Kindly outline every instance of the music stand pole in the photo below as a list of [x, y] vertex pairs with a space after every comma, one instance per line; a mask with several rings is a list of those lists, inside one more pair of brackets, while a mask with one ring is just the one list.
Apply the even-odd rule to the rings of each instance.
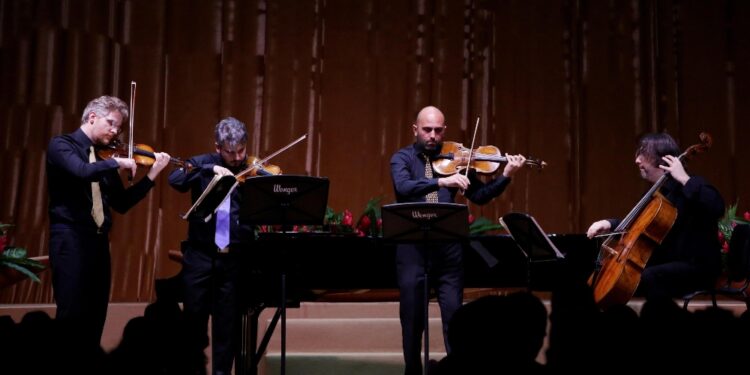
[[429, 330], [429, 293], [430, 289], [429, 284], [429, 273], [430, 263], [428, 244], [428, 236], [429, 226], [424, 226], [423, 235], [424, 240], [423, 244], [424, 270], [424, 296], [423, 300], [424, 306], [424, 355], [423, 374], [428, 375], [429, 351], [429, 337], [430, 339]]
[[[286, 299], [287, 301], [286, 292], [286, 267], [282, 262], [280, 276], [281, 292], [279, 308], [281, 321], [280, 354], [280, 374], [285, 375], [286, 353]], [[291, 232], [287, 232], [288, 226], [287, 221], [286, 210], [282, 208], [281, 215], [281, 229], [285, 239]], [[282, 247], [282, 258], [285, 258], [286, 254]], [[290, 237], [294, 237], [293, 233]]]
[[[281, 319], [281, 344], [280, 352], [281, 350], [280, 359], [280, 374], [285, 375], [286, 350], [286, 268], [282, 263], [281, 274], [281, 299], [280, 303]], [[282, 230], [285, 231], [286, 227], [282, 224]], [[282, 213], [283, 217], [285, 217], [285, 213]]]
[[421, 247], [423, 262], [424, 291], [423, 300], [424, 307], [423, 316], [423, 344], [424, 356], [423, 370], [424, 374], [428, 374], [430, 336], [429, 331], [429, 318], [431, 255], [432, 247], [449, 246], [445, 243], [455, 243], [468, 238], [468, 210], [466, 205], [450, 203], [405, 202], [381, 206], [382, 213], [383, 235], [384, 240], [409, 243], [417, 250]]
[[[240, 220], [253, 225], [281, 225], [281, 233], [284, 240], [297, 238], [296, 234], [290, 230], [293, 225], [301, 224], [310, 225], [319, 225], [323, 223], [327, 202], [329, 182], [327, 178], [305, 176], [283, 175], [261, 176], [248, 179], [242, 186], [243, 201], [240, 212]], [[256, 351], [255, 344], [257, 340], [257, 318], [260, 314], [253, 315], [250, 327], [251, 335], [250, 342], [253, 346], [251, 357], [251, 370], [253, 374], [257, 373], [257, 366], [260, 358], [265, 351], [277, 322], [281, 319], [280, 356], [280, 373], [284, 375], [286, 370], [286, 319], [287, 297], [287, 250], [282, 246], [281, 251], [280, 282], [281, 294], [278, 308], [268, 327], [260, 344]]]

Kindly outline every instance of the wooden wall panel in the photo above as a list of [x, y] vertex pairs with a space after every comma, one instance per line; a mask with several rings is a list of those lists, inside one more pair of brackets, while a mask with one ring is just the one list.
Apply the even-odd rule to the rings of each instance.
[[[326, 17], [325, 29], [322, 90], [320, 115], [323, 120], [320, 124], [320, 158], [321, 174], [331, 178], [331, 188], [329, 194], [329, 205], [338, 210], [349, 209], [353, 212], [362, 209], [367, 200], [377, 195], [386, 195], [386, 202], [392, 201], [392, 184], [382, 184], [384, 172], [389, 171], [390, 154], [382, 151], [384, 147], [378, 142], [381, 131], [377, 118], [382, 111], [391, 111], [391, 109], [379, 108], [376, 82], [391, 79], [379, 72], [380, 65], [385, 63], [384, 59], [376, 57], [373, 43], [378, 31], [374, 26], [384, 21], [374, 10], [378, 2], [355, 2], [342, 1], [327, 4], [327, 8], [334, 4], [346, 7], [346, 11], [335, 13], [335, 17]], [[383, 125], [392, 132], [410, 128], [410, 124], [399, 121]], [[403, 86], [396, 86], [394, 92], [404, 91]]]
[[685, 2], [680, 9], [680, 29], [681, 33], [680, 56], [682, 69], [681, 82], [681, 106], [680, 111], [682, 120], [674, 127], [666, 128], [675, 135], [681, 146], [685, 147], [698, 142], [698, 133], [705, 131], [712, 135], [715, 145], [705, 154], [696, 156], [689, 166], [691, 172], [703, 175], [721, 191], [726, 191], [730, 183], [731, 175], [725, 172], [730, 155], [730, 146], [727, 101], [729, 97], [729, 91], [727, 69], [727, 43], [726, 16], [724, 8], [713, 6], [707, 2]]
[[[381, 203], [386, 204], [395, 202], [394, 190], [390, 178], [390, 158], [395, 151], [411, 142], [413, 138], [411, 127], [415, 118], [416, 98], [413, 81], [415, 62], [414, 48], [416, 40], [417, 26], [413, 3], [395, 0], [371, 2], [367, 21], [371, 28], [368, 33], [367, 60], [370, 77], [368, 83], [368, 99], [360, 103], [368, 107], [368, 116], [356, 117], [350, 126], [367, 134], [362, 138], [367, 146], [367, 152], [358, 156], [343, 172], [348, 173], [359, 170], [367, 170], [368, 178], [365, 192], [361, 195], [364, 200], [357, 203], [343, 203], [337, 209], [345, 205], [353, 211], [361, 211], [364, 207], [364, 202], [370, 198], [381, 197]], [[350, 142], [344, 142], [350, 150], [356, 150], [359, 146]]]
[[730, 49], [730, 56], [732, 60], [730, 67], [730, 73], [732, 77], [728, 107], [730, 108], [728, 142], [731, 153], [730, 159], [722, 167], [723, 172], [731, 176], [729, 187], [725, 186], [722, 191], [728, 203], [734, 203], [737, 199], [741, 199], [740, 203], [741, 209], [750, 210], [750, 181], [747, 164], [750, 160], [750, 117], [750, 22], [745, 21], [750, 19], [750, 3], [741, 1], [733, 1], [732, 6]]
[[582, 216], [596, 219], [625, 216], [645, 191], [634, 162], [635, 139], [640, 131], [634, 115], [635, 102], [634, 71], [633, 63], [636, 50], [633, 38], [633, 16], [632, 2], [617, 1], [613, 2], [591, 2], [587, 10], [587, 26], [585, 30], [583, 58], [584, 74], [582, 83], [585, 97], [583, 107], [581, 171], [582, 181], [581, 198]]
[[[322, 18], [324, 13], [323, 2], [286, 0], [279, 2], [269, 2], [266, 20], [265, 58], [264, 63], [263, 112], [260, 124], [256, 124], [257, 140], [253, 147], [258, 157], [265, 157], [306, 133], [308, 139], [274, 158], [270, 163], [280, 166], [285, 174], [306, 174], [319, 175], [324, 172], [317, 170], [310, 170], [313, 166], [308, 159], [318, 145], [316, 136], [321, 130], [315, 128], [320, 120], [320, 102], [321, 88], [318, 74], [322, 75], [324, 52], [321, 43], [323, 37]], [[298, 12], [289, 12], [290, 7], [298, 9]]]
[[[489, 101], [491, 110], [486, 134], [487, 142], [499, 147], [502, 152], [519, 153], [544, 160], [550, 165], [542, 171], [528, 170], [517, 174], [511, 187], [488, 208], [472, 207], [484, 216], [496, 218], [510, 211], [527, 212], [534, 216], [542, 225], [556, 232], [573, 231], [570, 201], [564, 197], [572, 196], [569, 181], [571, 170], [570, 122], [565, 116], [565, 87], [563, 55], [563, 35], [565, 26], [561, 14], [561, 5], [558, 1], [555, 7], [544, 1], [520, 2], [508, 2], [504, 7], [494, 10], [493, 24], [502, 26], [494, 28], [493, 42], [489, 49], [493, 66], [490, 78], [491, 88]], [[525, 41], [527, 36], [537, 41], [532, 44]]]

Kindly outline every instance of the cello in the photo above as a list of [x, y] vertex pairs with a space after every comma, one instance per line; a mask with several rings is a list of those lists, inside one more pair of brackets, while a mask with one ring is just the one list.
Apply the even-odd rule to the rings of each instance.
[[[599, 307], [605, 309], [614, 305], [627, 303], [632, 297], [640, 281], [641, 274], [655, 247], [662, 243], [672, 227], [677, 217], [677, 209], [658, 191], [671, 175], [665, 172], [654, 184], [616, 228], [608, 236], [601, 246], [597, 259], [597, 266], [588, 281], [593, 290], [594, 300]], [[700, 143], [691, 146], [678, 156], [679, 161], [692, 158], [697, 153], [705, 152], [711, 147], [712, 139], [708, 133], [700, 133]], [[613, 237], [620, 234], [619, 241]]]

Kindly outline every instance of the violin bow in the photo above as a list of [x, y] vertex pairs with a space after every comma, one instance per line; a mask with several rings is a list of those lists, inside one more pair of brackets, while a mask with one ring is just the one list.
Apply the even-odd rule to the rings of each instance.
[[[129, 159], [133, 159], [134, 139], [134, 122], [135, 110], [136, 88], [136, 82], [131, 80], [130, 91], [130, 101], [129, 118], [128, 157]], [[129, 173], [128, 178], [131, 182], [134, 177], [132, 173]]]
[[468, 173], [469, 167], [471, 164], [471, 159], [473, 155], [474, 146], [480, 120], [480, 117], [477, 117], [477, 118], [473, 135], [469, 154], [469, 158], [467, 162], [467, 166], [465, 170], [465, 176], [469, 177], [468, 176]]
[[258, 163], [262, 164], [268, 161], [274, 157], [290, 148], [305, 139], [306, 139], [307, 135], [305, 134], [293, 141], [287, 145], [276, 151], [265, 158], [259, 161]]
[[[256, 162], [256, 165], [261, 165], [261, 166], [269, 160], [300, 142], [306, 138], [308, 134], [305, 134], [283, 147], [261, 160]], [[238, 177], [252, 170], [252, 168], [249, 168], [239, 174], [235, 177]]]

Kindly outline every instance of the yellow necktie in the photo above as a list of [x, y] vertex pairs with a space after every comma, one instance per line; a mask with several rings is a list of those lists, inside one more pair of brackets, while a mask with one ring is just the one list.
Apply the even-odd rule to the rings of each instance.
[[[433, 172], [429, 158], [426, 154], [422, 154], [425, 161], [425, 169], [424, 173], [426, 178], [433, 178]], [[438, 195], [438, 191], [432, 191], [426, 195], [426, 202], [431, 203], [435, 203], [439, 202]]]
[[[92, 198], [92, 208], [91, 213], [93, 218], [97, 225], [97, 227], [101, 227], [104, 221], [103, 205], [102, 200], [100, 187], [98, 181], [91, 182]], [[95, 151], [93, 146], [90, 147], [89, 162], [92, 163], [96, 162]]]

